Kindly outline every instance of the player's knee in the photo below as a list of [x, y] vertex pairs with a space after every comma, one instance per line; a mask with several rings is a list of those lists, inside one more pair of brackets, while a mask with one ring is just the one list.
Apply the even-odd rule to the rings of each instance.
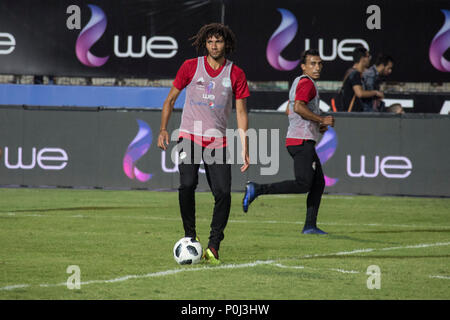
[[312, 186], [312, 180], [306, 179], [301, 179], [297, 178], [295, 181], [295, 183], [299, 192], [306, 192], [310, 190], [311, 190]]
[[317, 188], [318, 188], [323, 191], [325, 187], [325, 180], [323, 176], [322, 178], [317, 180], [316, 182]]
[[231, 201], [231, 191], [229, 188], [221, 187], [222, 188], [215, 189], [213, 193], [216, 200]]
[[180, 182], [179, 190], [190, 190], [194, 191], [196, 188], [198, 183], [199, 182], [193, 179], [186, 179]]

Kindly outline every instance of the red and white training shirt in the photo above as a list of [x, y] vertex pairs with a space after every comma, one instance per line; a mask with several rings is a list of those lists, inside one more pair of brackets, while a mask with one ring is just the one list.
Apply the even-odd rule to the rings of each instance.
[[228, 60], [217, 70], [212, 69], [205, 56], [192, 59], [186, 60], [179, 70], [173, 84], [179, 90], [186, 88], [186, 97], [180, 127], [180, 137], [187, 138], [207, 148], [218, 148], [226, 146], [226, 131], [228, 119], [232, 106], [232, 101], [233, 93], [236, 99], [242, 99], [246, 98], [250, 95], [245, 75], [241, 69]]
[[316, 122], [304, 119], [293, 110], [296, 99], [305, 102], [309, 109], [316, 114], [320, 114], [319, 102], [320, 102], [318, 91], [313, 80], [305, 74], [295, 79], [291, 87], [289, 94], [289, 125], [286, 140], [286, 146], [301, 145], [304, 140], [313, 140], [317, 142], [319, 137], [319, 124]]

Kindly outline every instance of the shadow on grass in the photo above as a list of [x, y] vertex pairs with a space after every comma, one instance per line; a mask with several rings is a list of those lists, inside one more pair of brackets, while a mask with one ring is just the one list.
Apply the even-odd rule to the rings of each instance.
[[[353, 241], [361, 243], [370, 243], [389, 244], [397, 244], [397, 242], [384, 241], [367, 239], [362, 239], [349, 236], [345, 235], [342, 235], [334, 233], [331, 233], [327, 235], [328, 238], [334, 240], [346, 240]], [[347, 231], [346, 234], [348, 233]]]

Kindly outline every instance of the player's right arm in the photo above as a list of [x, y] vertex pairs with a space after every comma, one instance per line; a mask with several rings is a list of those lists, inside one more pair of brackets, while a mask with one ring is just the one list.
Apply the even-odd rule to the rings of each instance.
[[334, 126], [334, 117], [330, 116], [323, 117], [313, 112], [308, 108], [307, 103], [313, 99], [317, 94], [315, 87], [312, 81], [307, 78], [303, 78], [298, 82], [296, 90], [295, 100], [294, 104], [293, 111], [298, 114], [303, 118], [307, 120], [313, 121], [318, 123], [322, 126], [327, 126], [329, 125]]
[[162, 111], [161, 118], [160, 130], [158, 138], [158, 147], [164, 150], [166, 150], [169, 143], [169, 134], [167, 130], [167, 125], [176, 101], [181, 91], [174, 86], [172, 86], [170, 91], [165, 101], [164, 102]]
[[169, 143], [169, 134], [167, 130], [167, 125], [176, 101], [178, 97], [181, 92], [191, 81], [194, 75], [197, 64], [197, 59], [189, 59], [184, 62], [178, 71], [175, 79], [168, 95], [164, 102], [161, 117], [160, 133], [158, 137], [158, 147], [164, 150], [166, 150]]
[[304, 101], [300, 100], [296, 100], [294, 106], [294, 111], [298, 114], [303, 118], [307, 120], [314, 121], [324, 126], [334, 126], [334, 117], [332, 116], [327, 116], [323, 117], [316, 114], [309, 109]]

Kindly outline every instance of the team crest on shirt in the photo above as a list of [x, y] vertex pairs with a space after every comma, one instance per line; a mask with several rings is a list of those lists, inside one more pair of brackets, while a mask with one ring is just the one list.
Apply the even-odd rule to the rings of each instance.
[[230, 78], [226, 77], [227, 78], [223, 78], [222, 81], [222, 86], [226, 88], [227, 88], [231, 87], [231, 82]]

